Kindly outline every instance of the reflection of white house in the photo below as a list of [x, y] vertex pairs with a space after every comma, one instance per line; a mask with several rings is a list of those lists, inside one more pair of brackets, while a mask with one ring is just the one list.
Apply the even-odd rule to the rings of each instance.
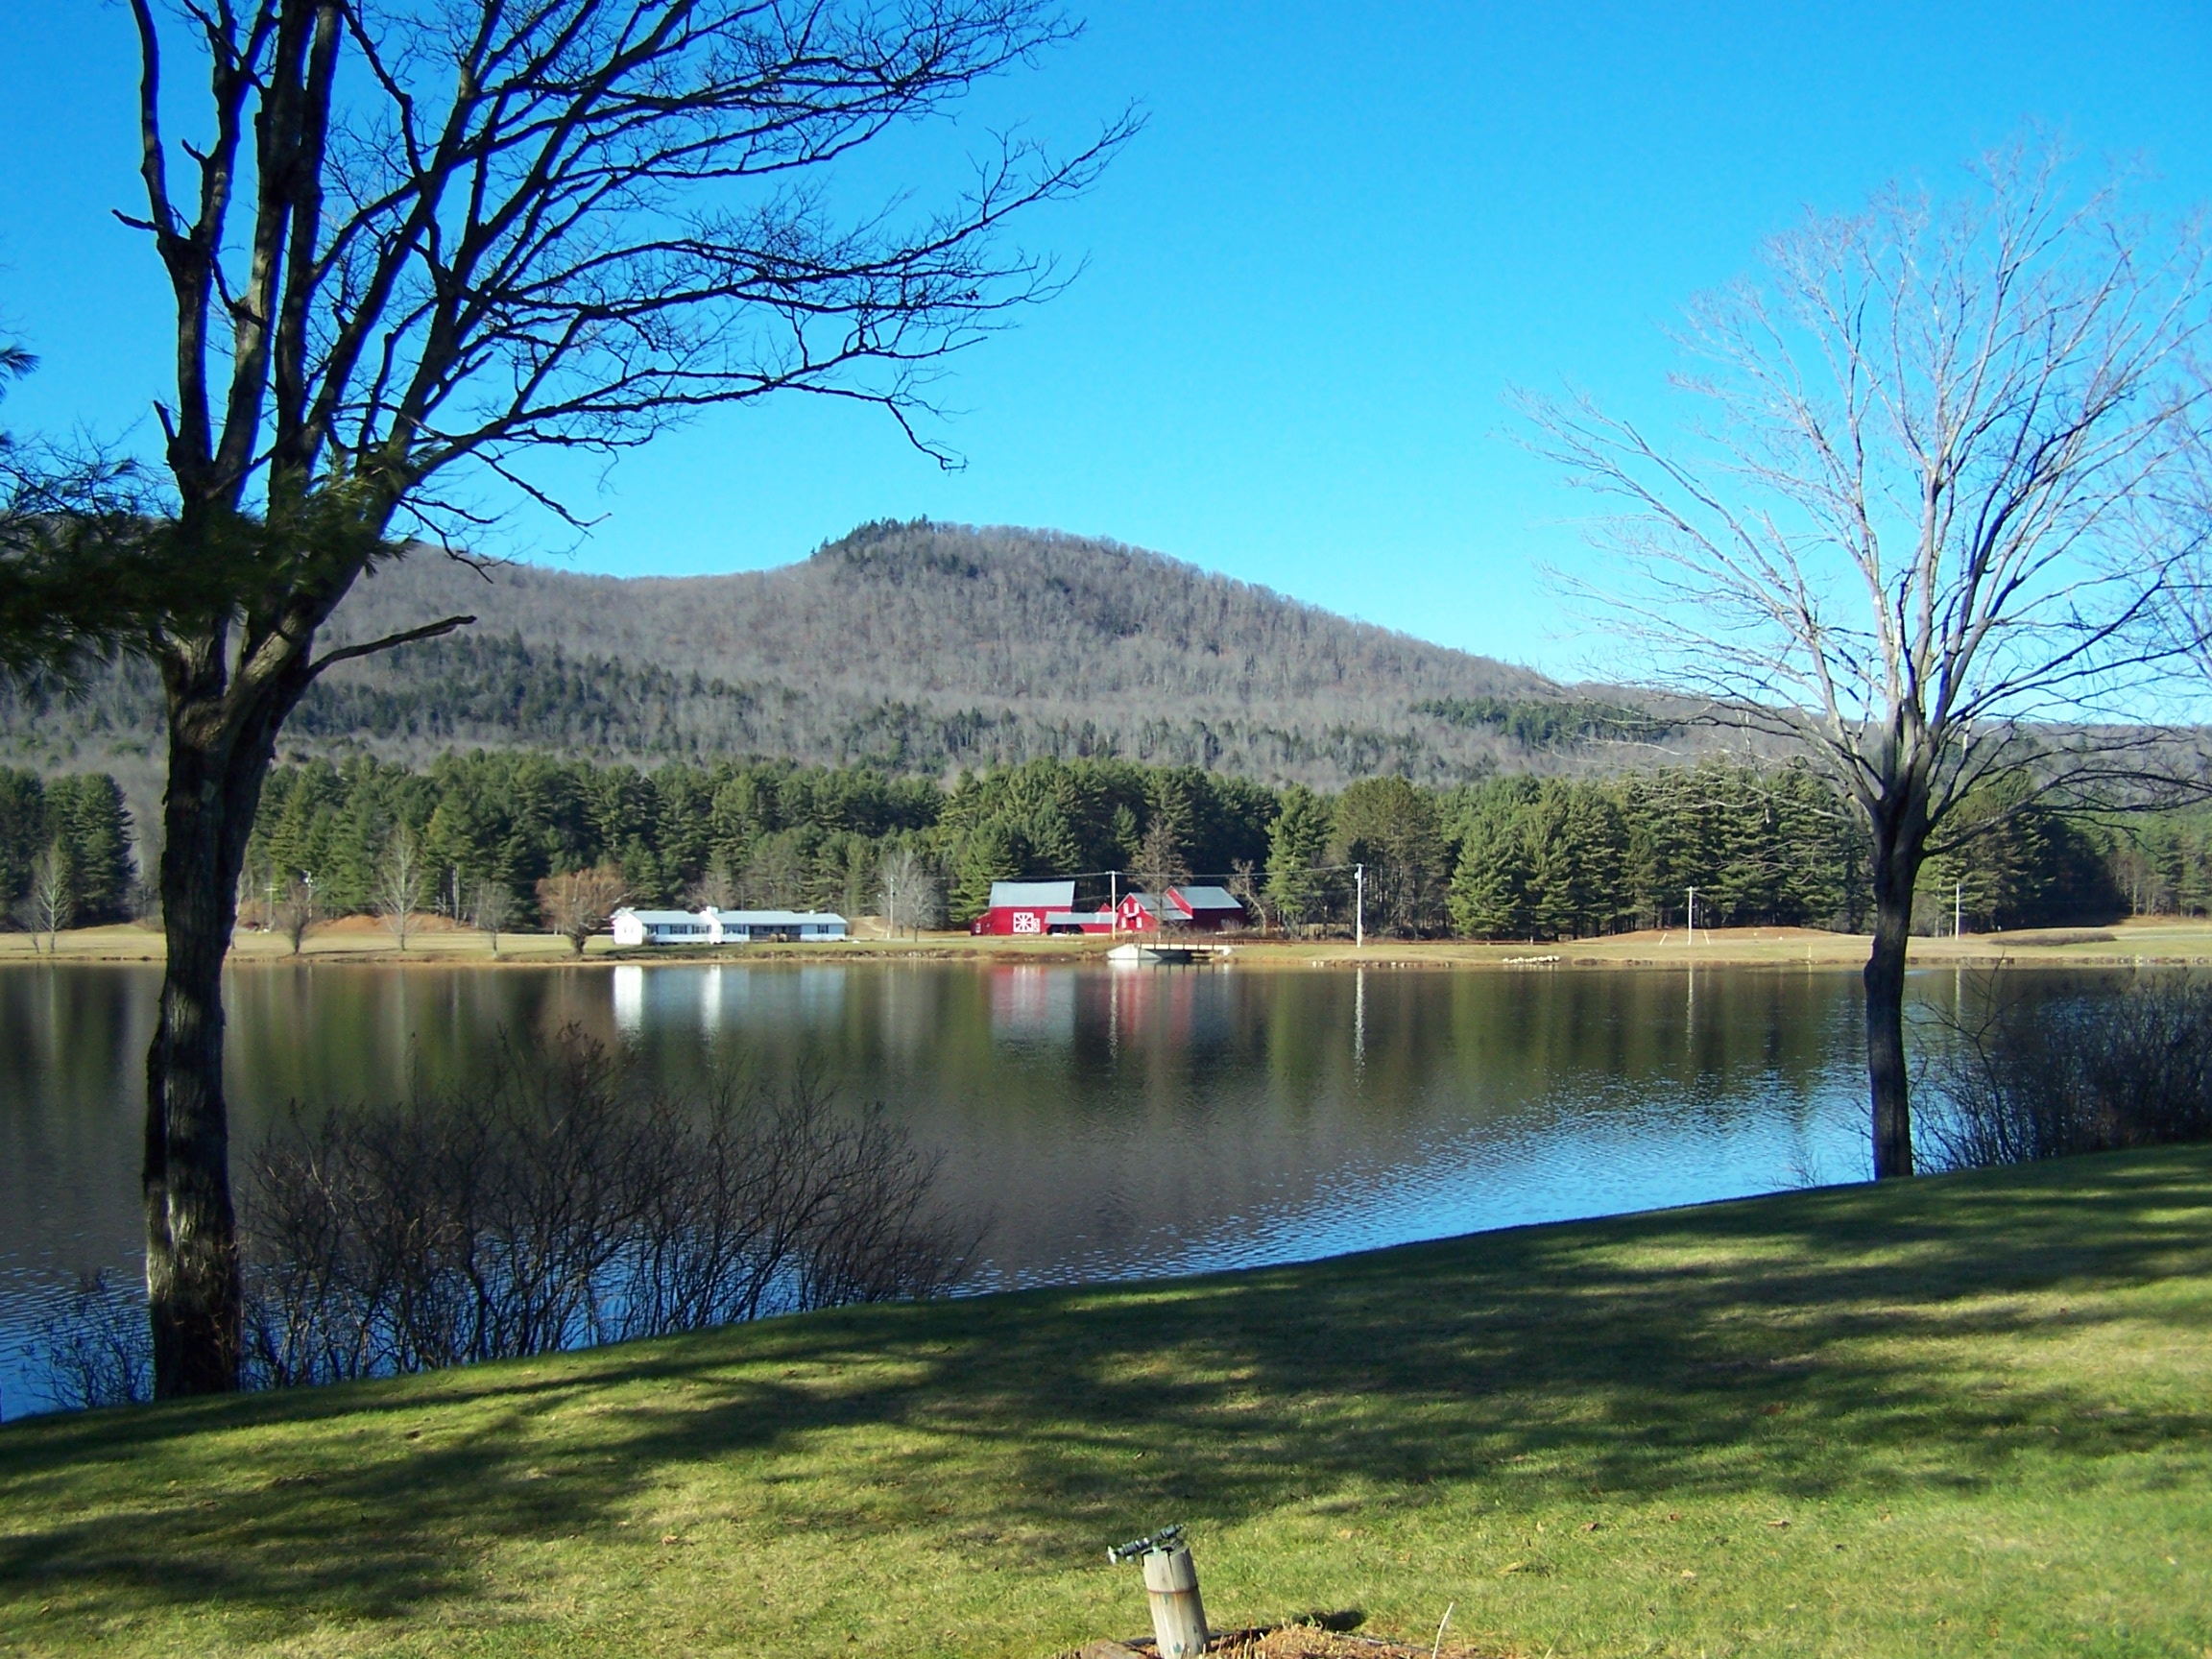
[[784, 910], [733, 911], [701, 910], [697, 912], [622, 909], [617, 909], [610, 919], [614, 943], [619, 947], [779, 941], [808, 942], [845, 939], [846, 919], [834, 913], [806, 913]]

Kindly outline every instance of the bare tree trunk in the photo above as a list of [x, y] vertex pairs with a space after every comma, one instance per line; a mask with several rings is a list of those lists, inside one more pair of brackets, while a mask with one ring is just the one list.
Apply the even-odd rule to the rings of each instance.
[[1875, 913], [1873, 945], [1863, 976], [1875, 1175], [1878, 1180], [1914, 1173], [1903, 1011], [1907, 949], [1922, 838], [1912, 837], [1909, 846], [1893, 826], [1876, 822], [1870, 872]]
[[[237, 883], [278, 726], [306, 679], [303, 651], [276, 685], [224, 686], [221, 670], [191, 675], [180, 662], [171, 664], [169, 780], [163, 809], [165, 842], [158, 869], [167, 953], [158, 1022], [148, 1058], [148, 1100], [142, 1189], [147, 1231], [147, 1286], [157, 1399], [227, 1391], [237, 1387], [243, 1294], [229, 1182], [221, 976], [236, 917]], [[194, 653], [201, 664], [220, 663], [223, 647], [218, 635]]]

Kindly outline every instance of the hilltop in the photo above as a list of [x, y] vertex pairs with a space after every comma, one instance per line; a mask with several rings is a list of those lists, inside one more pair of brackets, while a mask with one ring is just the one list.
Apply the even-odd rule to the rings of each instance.
[[[479, 570], [425, 550], [359, 583], [331, 626], [336, 643], [368, 638], [457, 612], [478, 615], [474, 629], [333, 670], [286, 727], [285, 757], [359, 753], [414, 761], [449, 748], [520, 746], [606, 759], [760, 756], [929, 774], [1036, 757], [1110, 755], [1330, 786], [1385, 771], [1444, 784], [1500, 766], [1579, 770], [1626, 739], [1642, 751], [1676, 734], [1640, 710], [1580, 694], [1524, 668], [1421, 641], [1144, 550], [1046, 531], [917, 523], [866, 525], [792, 565], [762, 571], [683, 578], [611, 578], [519, 564]], [[0, 752], [46, 768], [150, 769], [157, 753], [156, 682], [143, 665], [122, 666], [71, 703], [35, 696], [0, 701]]]

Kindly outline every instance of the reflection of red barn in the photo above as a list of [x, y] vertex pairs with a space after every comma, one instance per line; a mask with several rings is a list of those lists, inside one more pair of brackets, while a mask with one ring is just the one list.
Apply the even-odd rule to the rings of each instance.
[[973, 935], [1044, 936], [1051, 927], [1059, 926], [1072, 907], [1075, 884], [1072, 879], [1030, 882], [997, 881], [992, 884], [989, 906], [970, 925]]

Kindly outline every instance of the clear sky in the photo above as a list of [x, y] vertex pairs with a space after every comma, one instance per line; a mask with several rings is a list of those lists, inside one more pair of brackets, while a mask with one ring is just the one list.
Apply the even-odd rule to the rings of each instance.
[[[1071, 139], [1134, 98], [1151, 122], [1092, 197], [1036, 219], [1023, 239], [1090, 260], [1070, 293], [961, 360], [943, 396], [961, 412], [934, 432], [966, 456], [965, 470], [943, 474], [878, 412], [799, 398], [717, 415], [622, 461], [593, 501], [605, 519], [580, 545], [535, 519], [514, 519], [501, 551], [618, 573], [717, 571], [782, 564], [870, 517], [1045, 525], [1140, 544], [1432, 639], [1564, 673], [1603, 664], [1563, 623], [1537, 566], [1574, 559], [1577, 499], [1512, 442], [1507, 388], [1579, 385], [1630, 413], [1656, 409], [1672, 353], [1663, 331], [1691, 296], [1748, 268], [1761, 239], [1811, 206], [1844, 210], [1896, 176], [1953, 187], [1967, 157], [2038, 121], [2061, 130], [2087, 157], [2126, 156], [2153, 170], [2148, 204], [2167, 210], [2212, 198], [2212, 9], [2176, 4], [1499, 6], [1131, 4], [1095, 4], [1080, 43], [993, 92], [975, 118], [1027, 117], [1039, 134]], [[88, 424], [146, 441], [166, 361], [164, 293], [150, 251], [107, 214], [132, 202], [132, 36], [127, 10], [96, 0], [0, 0], [11, 48], [0, 64], [10, 164], [0, 175], [0, 319], [45, 360], [5, 408], [13, 429]]]

